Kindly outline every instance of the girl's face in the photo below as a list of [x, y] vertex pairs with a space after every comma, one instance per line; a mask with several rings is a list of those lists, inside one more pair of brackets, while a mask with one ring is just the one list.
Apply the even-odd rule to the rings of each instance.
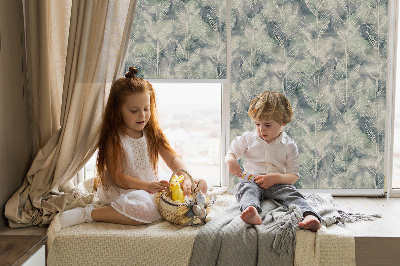
[[123, 122], [125, 126], [126, 132], [130, 137], [134, 138], [138, 138], [142, 137], [144, 128], [148, 122], [151, 114], [150, 107], [150, 93], [136, 93], [130, 95], [126, 97], [124, 104], [122, 106], [121, 111]]
[[260, 137], [268, 143], [270, 143], [274, 140], [280, 135], [283, 130], [283, 126], [285, 126], [285, 124], [281, 125], [281, 124], [273, 120], [259, 119], [253, 119], [254, 123], [255, 123], [258, 135]]

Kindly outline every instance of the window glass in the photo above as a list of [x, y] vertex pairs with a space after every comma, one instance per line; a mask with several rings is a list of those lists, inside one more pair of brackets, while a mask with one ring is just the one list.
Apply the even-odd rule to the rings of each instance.
[[[191, 175], [195, 178], [204, 178], [210, 186], [221, 186], [221, 165], [220, 167], [221, 158], [221, 83], [152, 83], [156, 93], [160, 124], [170, 143], [175, 151], [188, 167]], [[167, 173], [171, 172], [165, 165], [161, 165], [162, 169]]]
[[385, 141], [387, 58], [387, 43], [388, 29], [387, 25], [388, 21], [388, 1], [378, 1], [373, 4], [367, 1], [348, 2], [338, 1], [291, 1], [258, 1], [245, 3], [241, 0], [232, 0], [232, 20], [231, 35], [232, 39], [231, 88], [231, 140], [245, 131], [253, 130], [253, 126], [246, 112], [252, 98], [266, 90], [282, 92], [291, 102], [294, 113], [293, 121], [285, 127], [289, 136], [297, 142], [300, 158], [300, 179], [296, 184], [297, 188], [312, 189], [383, 189], [385, 181]]
[[148, 79], [226, 79], [226, 16], [225, 1], [213, 0], [189, 0], [185, 1], [177, 0], [142, 0], [137, 2], [131, 36], [126, 58], [126, 67], [133, 66], [139, 69], [138, 76]]
[[[177, 155], [181, 158], [189, 169], [190, 174], [195, 178], [207, 180], [208, 185], [215, 186], [221, 186], [221, 96], [222, 83], [151, 83], [156, 91], [157, 101], [157, 106], [160, 125]], [[95, 177], [96, 171], [95, 167], [97, 155], [97, 150], [84, 167], [84, 180]], [[159, 169], [170, 178], [171, 171], [160, 158], [160, 164]]]
[[89, 160], [85, 165], [84, 170], [84, 178], [85, 180], [93, 178], [96, 176], [96, 165], [97, 153], [97, 149]]
[[[286, 131], [297, 143], [300, 156], [301, 177], [296, 184], [297, 188], [314, 189], [383, 189], [385, 182], [385, 139], [387, 62], [388, 10], [388, 1], [379, 1], [372, 5], [367, 1], [348, 2], [338, 1], [329, 1], [323, 4], [311, 1], [249, 1], [235, 0], [229, 1], [230, 25], [226, 25], [226, 1], [193, 0], [185, 1], [167, 0], [159, 1], [146, 0], [138, 2], [125, 67], [134, 66], [139, 68], [139, 75], [147, 79], [228, 79], [230, 99], [230, 133], [231, 140], [245, 131], [253, 130], [253, 124], [246, 114], [251, 98], [268, 89], [284, 93], [291, 103], [294, 111], [293, 121], [286, 126]], [[227, 66], [227, 46], [229, 59], [231, 65]]]

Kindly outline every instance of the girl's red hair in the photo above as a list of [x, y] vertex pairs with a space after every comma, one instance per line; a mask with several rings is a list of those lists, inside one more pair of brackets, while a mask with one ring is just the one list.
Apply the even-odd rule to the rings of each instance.
[[[121, 134], [125, 134], [125, 127], [122, 119], [121, 108], [125, 101], [127, 96], [137, 93], [150, 93], [150, 108], [151, 114], [149, 120], [144, 129], [148, 147], [149, 156], [152, 164], [153, 169], [157, 174], [157, 169], [159, 157], [159, 150], [161, 146], [176, 155], [159, 125], [156, 104], [156, 99], [155, 92], [151, 84], [146, 80], [136, 77], [137, 69], [130, 67], [129, 72], [125, 74], [125, 78], [120, 78], [112, 85], [104, 113], [100, 131], [100, 136], [96, 166], [98, 176], [104, 189], [108, 189], [110, 184], [106, 174], [108, 167], [106, 152], [111, 150], [113, 154], [110, 156], [114, 161], [115, 169], [122, 169], [122, 159], [124, 155], [120, 137]], [[119, 173], [109, 173], [111, 177], [120, 178]]]

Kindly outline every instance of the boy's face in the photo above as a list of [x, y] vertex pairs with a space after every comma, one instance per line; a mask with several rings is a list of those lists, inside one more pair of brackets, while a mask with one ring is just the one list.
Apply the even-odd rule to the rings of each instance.
[[261, 119], [257, 119], [253, 118], [254, 124], [255, 122], [257, 132], [259, 137], [260, 137], [268, 143], [270, 143], [278, 137], [283, 130], [284, 125], [286, 124], [281, 124], [273, 120]]

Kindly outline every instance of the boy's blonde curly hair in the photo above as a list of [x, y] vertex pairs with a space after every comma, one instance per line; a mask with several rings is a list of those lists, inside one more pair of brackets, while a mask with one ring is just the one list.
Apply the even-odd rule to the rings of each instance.
[[282, 125], [290, 122], [293, 116], [293, 112], [290, 103], [285, 96], [281, 93], [273, 91], [265, 91], [256, 97], [251, 101], [250, 106], [248, 110], [248, 115], [253, 119], [259, 119], [274, 120]]

